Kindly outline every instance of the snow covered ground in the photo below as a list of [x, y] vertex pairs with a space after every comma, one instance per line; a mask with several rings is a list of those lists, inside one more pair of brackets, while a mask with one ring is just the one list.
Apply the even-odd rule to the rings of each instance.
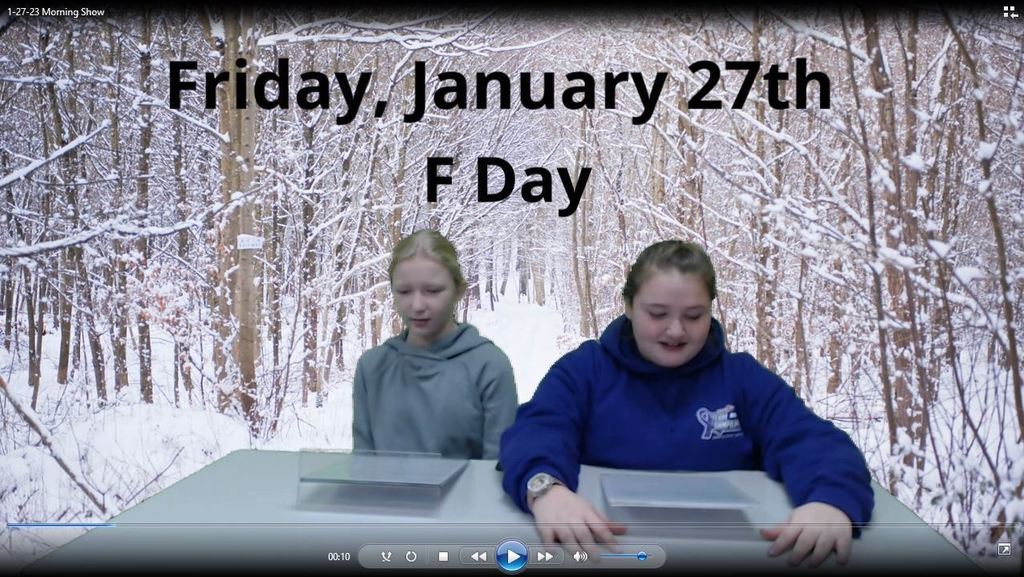
[[[122, 391], [117, 405], [99, 409], [85, 371], [80, 369], [68, 385], [55, 385], [60, 332], [51, 330], [44, 338], [42, 373], [43, 388], [34, 415], [53, 437], [54, 450], [97, 496], [104, 509], [92, 504], [10, 406], [3, 407], [5, 433], [0, 441], [0, 541], [0, 568], [6, 563], [21, 566], [84, 532], [82, 528], [7, 529], [9, 523], [96, 523], [104, 521], [232, 451], [245, 448], [296, 450], [307, 448], [351, 449], [351, 369], [333, 373], [323, 407], [293, 403], [285, 407], [277, 433], [267, 441], [251, 440], [245, 423], [213, 409], [176, 408], [169, 393], [174, 344], [166, 335], [154, 331], [153, 348], [156, 404], [141, 403], [133, 391]], [[507, 353], [515, 370], [520, 403], [530, 398], [551, 363], [578, 343], [563, 337], [562, 318], [554, 309], [519, 302], [513, 297], [497, 302], [495, 310], [470, 312], [469, 321]], [[22, 406], [29, 408], [32, 394], [27, 384], [27, 361], [0, 348], [0, 373]]]

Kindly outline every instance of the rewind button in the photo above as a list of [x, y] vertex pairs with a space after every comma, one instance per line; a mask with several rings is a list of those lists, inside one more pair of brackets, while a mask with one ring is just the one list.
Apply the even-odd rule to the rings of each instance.
[[465, 564], [486, 564], [493, 561], [488, 549], [482, 548], [463, 547], [460, 551], [459, 556], [460, 563]]

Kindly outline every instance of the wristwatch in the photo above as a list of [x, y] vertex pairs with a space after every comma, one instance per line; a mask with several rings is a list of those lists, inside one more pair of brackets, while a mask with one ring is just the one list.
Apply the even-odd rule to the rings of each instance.
[[536, 474], [529, 479], [527, 485], [527, 491], [528, 503], [532, 503], [536, 499], [543, 495], [556, 485], [562, 485], [563, 483], [548, 473], [541, 472]]

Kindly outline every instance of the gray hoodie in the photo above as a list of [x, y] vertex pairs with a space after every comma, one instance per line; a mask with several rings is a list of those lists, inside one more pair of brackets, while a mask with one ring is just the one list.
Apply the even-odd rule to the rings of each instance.
[[420, 348], [406, 343], [407, 331], [364, 353], [358, 361], [353, 389], [353, 450], [366, 450], [438, 453], [445, 457], [482, 459], [497, 459], [500, 436], [514, 420], [518, 404], [517, 391], [510, 362], [504, 353], [469, 324], [459, 324], [453, 332], [428, 348]]

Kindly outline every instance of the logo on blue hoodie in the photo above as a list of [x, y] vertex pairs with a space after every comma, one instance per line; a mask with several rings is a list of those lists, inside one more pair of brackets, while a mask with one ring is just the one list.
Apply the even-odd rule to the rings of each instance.
[[696, 418], [704, 427], [701, 437], [702, 440], [729, 438], [742, 436], [743, 432], [736, 414], [734, 405], [729, 404], [723, 407], [713, 411], [703, 407], [696, 412]]

